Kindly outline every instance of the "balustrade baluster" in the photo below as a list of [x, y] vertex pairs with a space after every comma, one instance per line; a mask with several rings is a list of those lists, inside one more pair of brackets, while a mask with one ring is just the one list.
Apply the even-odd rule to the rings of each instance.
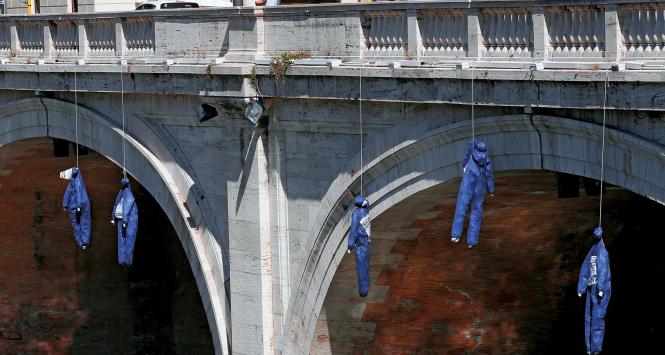
[[421, 36], [425, 50], [426, 55], [430, 55], [433, 49], [436, 45], [435, 32], [436, 34], [435, 27], [437, 16], [424, 16], [422, 20], [423, 24]]
[[659, 52], [665, 52], [665, 9], [659, 8], [656, 11], [657, 19], [655, 28], [656, 38], [655, 42], [657, 43], [657, 47]]
[[452, 44], [449, 38], [449, 34], [451, 33], [454, 28], [454, 23], [447, 18], [442, 14], [434, 17], [435, 19], [436, 27], [435, 25], [432, 31], [436, 33], [435, 37], [434, 48], [439, 48], [439, 52], [449, 52], [452, 46]]
[[526, 24], [522, 30], [522, 34], [521, 39], [525, 47], [527, 52], [532, 51], [533, 43], [532, 39], [533, 31], [533, 22], [532, 17], [530, 13], [525, 13], [524, 16]]
[[596, 20], [595, 12], [589, 11], [585, 11], [580, 14], [581, 25], [581, 29], [579, 37], [580, 45], [580, 51], [584, 53], [593, 51], [593, 47], [594, 45], [591, 37], [595, 31], [596, 24], [595, 20]]
[[634, 29], [635, 31], [636, 50], [641, 54], [643, 51], [643, 31], [642, 27], [643, 27], [641, 22], [642, 20], [642, 13], [641, 9], [636, 11], [636, 16], [637, 20], [636, 20]]
[[398, 20], [398, 26], [395, 26], [394, 32], [395, 30], [396, 34], [396, 40], [398, 44], [399, 53], [403, 53], [402, 52], [406, 53], [405, 49], [407, 44], [404, 29], [407, 28], [407, 23], [406, 25], [407, 17], [405, 16], [400, 16], [402, 15], [396, 17]]
[[563, 24], [561, 34], [561, 44], [563, 53], [567, 53], [572, 42], [570, 39], [570, 35], [572, 32], [571, 22], [571, 18], [572, 14], [565, 10], [562, 14], [563, 20]]
[[495, 52], [503, 52], [508, 45], [508, 41], [506, 35], [507, 30], [506, 26], [507, 22], [505, 19], [505, 14], [495, 13], [494, 15], [497, 20], [496, 35], [496, 47]]
[[638, 43], [638, 39], [637, 35], [639, 23], [639, 13], [636, 11], [631, 11], [631, 20], [629, 28], [629, 34], [630, 52], [637, 52]]
[[460, 15], [456, 15], [457, 22], [457, 26], [456, 47], [461, 51], [466, 51], [467, 33], [468, 26], [467, 24], [467, 20], [466, 16]]
[[438, 47], [441, 48], [441, 53], [448, 53], [452, 51], [455, 46], [455, 40], [454, 36], [456, 28], [455, 18], [449, 16], [445, 14], [440, 14], [437, 18], [437, 23], [441, 24], [435, 28], [437, 28], [438, 40]]
[[503, 14], [504, 19], [506, 19], [505, 23], [508, 28], [507, 39], [507, 46], [506, 51], [509, 53], [514, 53], [520, 51], [519, 45], [516, 36], [516, 29], [523, 25], [520, 20], [521, 19], [519, 14]]
[[596, 13], [595, 20], [595, 29], [593, 34], [594, 48], [594, 52], [600, 52], [607, 49], [605, 34], [605, 13], [600, 11]]
[[373, 50], [377, 50], [383, 45], [383, 41], [381, 37], [382, 32], [383, 28], [383, 17], [381, 16], [377, 15], [372, 17], [373, 26], [371, 27], [376, 30], [374, 31], [373, 32]]
[[645, 49], [647, 53], [651, 56], [655, 50], [656, 44], [656, 40], [654, 31], [656, 24], [655, 13], [654, 9], [646, 9], [648, 21], [645, 25], [645, 30], [644, 39], [647, 45]]

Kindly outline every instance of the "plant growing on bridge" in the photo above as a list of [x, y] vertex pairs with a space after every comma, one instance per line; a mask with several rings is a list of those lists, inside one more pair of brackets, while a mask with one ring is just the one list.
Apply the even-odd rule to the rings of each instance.
[[257, 68], [253, 67], [250, 73], [249, 77], [249, 81], [250, 85], [256, 94], [260, 97], [262, 97], [262, 95], [259, 88], [258, 77], [256, 73], [256, 69]]
[[289, 67], [293, 64], [294, 60], [310, 58], [312, 55], [306, 52], [298, 51], [296, 52], [287, 52], [280, 55], [276, 57], [274, 61], [271, 65], [271, 70], [276, 80], [283, 83], [284, 81], [284, 77]]

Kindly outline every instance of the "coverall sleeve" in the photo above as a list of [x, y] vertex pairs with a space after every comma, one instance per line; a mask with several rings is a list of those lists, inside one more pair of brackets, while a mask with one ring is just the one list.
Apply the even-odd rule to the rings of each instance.
[[494, 194], [495, 190], [494, 185], [493, 175], [493, 171], [491, 161], [488, 161], [488, 162], [485, 168], [485, 174], [487, 182], [487, 188], [490, 194]]
[[70, 182], [67, 186], [67, 187], [64, 194], [62, 205], [63, 208], [68, 208], [70, 200], [72, 197], [73, 188], [73, 184]]
[[358, 236], [359, 222], [358, 213], [354, 212], [352, 218], [352, 222], [351, 227], [349, 232], [348, 243], [348, 250], [352, 250], [355, 246], [356, 240]]
[[82, 190], [83, 190], [82, 186], [83, 182], [80, 180], [78, 180], [75, 185], [75, 198], [76, 208], [79, 209], [81, 208], [81, 203], [83, 199], [82, 196]]
[[598, 291], [603, 292], [605, 295], [609, 291], [610, 285], [609, 278], [610, 280], [610, 264], [608, 252], [605, 248], [601, 248], [603, 249], [599, 252], [598, 275], [598, 283], [597, 285]]
[[464, 158], [463, 166], [464, 168], [467, 164], [469, 159], [470, 159], [475, 142], [473, 141], [472, 140], [469, 144], [467, 151]]
[[125, 221], [129, 221], [132, 211], [134, 208], [136, 203], [133, 197], [127, 196], [128, 199], [131, 199], [131, 203], [129, 207], [130, 208], [125, 209], [125, 206], [123, 206], [123, 220]]
[[589, 263], [593, 247], [587, 254], [581, 267], [579, 277], [577, 288], [577, 294], [581, 294], [585, 293], [588, 286], [589, 268]]
[[114, 221], [115, 221], [116, 217], [115, 214], [116, 208], [121, 199], [122, 193], [122, 189], [118, 194], [116, 198], [115, 202], [112, 209], [112, 216], [111, 220]]

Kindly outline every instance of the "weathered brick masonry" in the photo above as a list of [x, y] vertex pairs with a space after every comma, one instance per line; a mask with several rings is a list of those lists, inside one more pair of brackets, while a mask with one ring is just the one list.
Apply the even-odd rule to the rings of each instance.
[[122, 170], [95, 152], [80, 157], [80, 166], [92, 203], [93, 230], [91, 247], [83, 252], [76, 248], [68, 218], [60, 207], [66, 181], [58, 178], [58, 172], [74, 165], [74, 157], [53, 158], [51, 140], [38, 139], [17, 142], [0, 148], [0, 353], [31, 354], [36, 353], [153, 354], [190, 353], [203, 354], [212, 352], [212, 341], [201, 301], [188, 262], [170, 223], [157, 204], [135, 180], [133, 185], [140, 211], [140, 225], [134, 264], [129, 270], [117, 265], [117, 244], [115, 227], [109, 223], [111, 207], [117, 193]]
[[[575, 289], [579, 267], [589, 247], [591, 232], [598, 222], [598, 198], [584, 196], [568, 199], [557, 198], [555, 175], [548, 172], [512, 172], [498, 175], [496, 197], [486, 199], [484, 221], [479, 247], [469, 250], [463, 240], [458, 244], [451, 244], [449, 235], [459, 181], [440, 185], [412, 196], [373, 221], [372, 285], [369, 296], [363, 303], [357, 295], [353, 257], [346, 255], [336, 274], [327, 296], [318, 324], [313, 353], [400, 354], [462, 354], [468, 352], [483, 354], [525, 353], [532, 354], [584, 354], [583, 301], [577, 297]], [[605, 346], [607, 354], [663, 353], [665, 344], [662, 322], [665, 306], [660, 299], [658, 282], [665, 276], [665, 259], [661, 256], [665, 246], [662, 230], [663, 206], [622, 189], [609, 188], [605, 199], [603, 226], [606, 231], [606, 242], [611, 258], [614, 290], [608, 316]]]

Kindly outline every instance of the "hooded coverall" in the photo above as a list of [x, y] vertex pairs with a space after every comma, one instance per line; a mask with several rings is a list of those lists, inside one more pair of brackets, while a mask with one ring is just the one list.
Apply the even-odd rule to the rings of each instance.
[[111, 223], [117, 222], [118, 238], [118, 261], [120, 265], [127, 266], [131, 266], [133, 260], [133, 256], [137, 230], [138, 226], [138, 208], [133, 194], [127, 178], [124, 178], [120, 181], [122, 186], [114, 204]]
[[369, 203], [361, 194], [354, 197], [354, 203], [357, 208], [352, 215], [352, 223], [349, 234], [348, 243], [348, 250], [349, 252], [355, 248], [355, 254], [357, 273], [359, 295], [364, 298], [368, 293], [370, 281], [369, 269], [370, 259], [371, 225], [370, 217], [368, 211], [369, 207]]
[[467, 240], [469, 247], [473, 247], [478, 243], [480, 230], [482, 221], [483, 205], [486, 191], [489, 190], [490, 194], [494, 194], [494, 185], [492, 168], [485, 143], [472, 141], [470, 144], [464, 160], [464, 172], [459, 190], [451, 234], [452, 240], [456, 243], [462, 235], [466, 214], [470, 204], [471, 206], [471, 213], [468, 231]]
[[603, 232], [601, 227], [597, 227], [594, 231], [594, 243], [588, 253], [581, 267], [577, 289], [578, 295], [586, 294], [585, 321], [585, 338], [586, 348], [588, 353], [594, 353], [602, 351], [602, 347], [605, 328], [605, 318], [611, 294], [611, 276], [609, 255], [602, 239]]
[[84, 249], [90, 244], [91, 228], [90, 201], [80, 171], [75, 166], [72, 170], [72, 174], [65, 192], [63, 199], [62, 207], [66, 210], [69, 215], [73, 230], [76, 244]]

